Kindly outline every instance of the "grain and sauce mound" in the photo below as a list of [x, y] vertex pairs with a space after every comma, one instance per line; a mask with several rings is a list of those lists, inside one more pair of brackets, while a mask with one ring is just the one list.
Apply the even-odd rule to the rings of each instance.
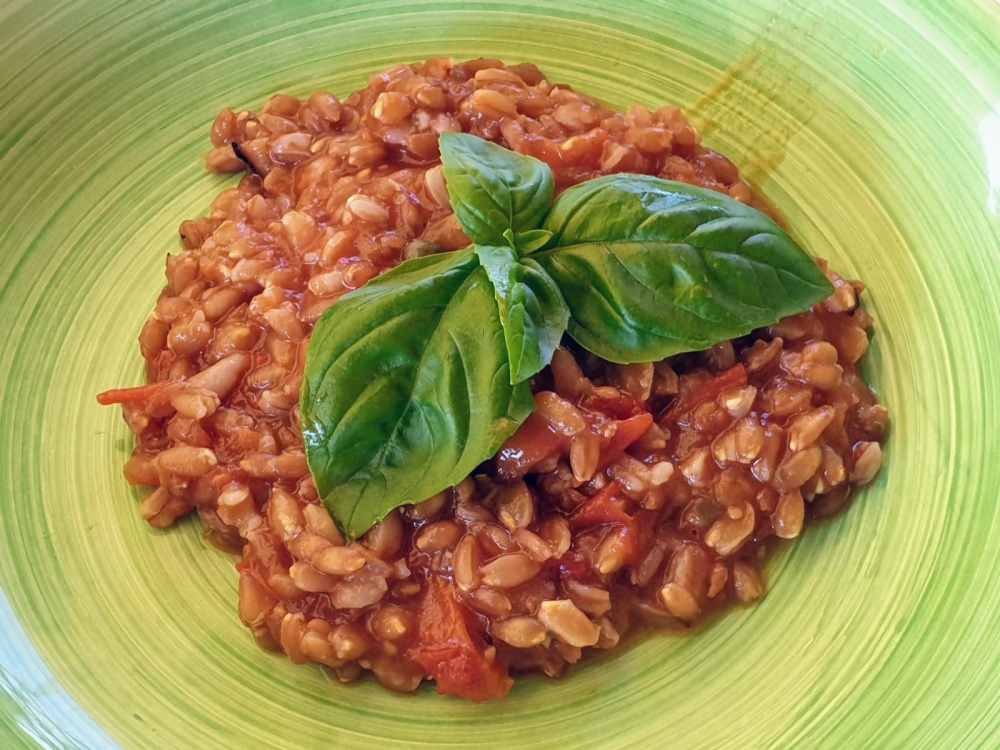
[[196, 509], [215, 542], [240, 552], [239, 615], [262, 645], [283, 650], [294, 662], [319, 662], [348, 682], [370, 669], [385, 686], [406, 692], [433, 678], [440, 691], [480, 701], [505, 696], [514, 671], [537, 670], [556, 677], [591, 649], [613, 649], [628, 631], [650, 626], [683, 629], [734, 602], [751, 603], [764, 595], [759, 566], [773, 540], [796, 538], [810, 519], [835, 513], [880, 470], [888, 415], [855, 371], [868, 346], [871, 317], [858, 306], [863, 285], [825, 270], [836, 291], [813, 309], [742, 338], [658, 362], [615, 366], [567, 343], [532, 381], [537, 409], [493, 458], [462, 483], [424, 502], [394, 511], [359, 541], [348, 545], [319, 498], [304, 455], [298, 403], [311, 326], [339, 297], [405, 260], [470, 245], [451, 208], [439, 158], [440, 133], [465, 131], [545, 162], [554, 170], [557, 192], [582, 181], [609, 173], [643, 173], [710, 188], [767, 211], [730, 160], [706, 147], [676, 106], [615, 112], [569, 87], [549, 83], [535, 65], [435, 59], [389, 69], [343, 101], [323, 91], [304, 99], [274, 95], [258, 113], [225, 109], [213, 124], [206, 166], [216, 173], [245, 172], [238, 184], [219, 193], [208, 217], [182, 223], [183, 252], [167, 257], [167, 283], [139, 338], [150, 385], [101, 395], [104, 403], [120, 403], [138, 444], [124, 471], [130, 483], [156, 487], [140, 505], [144, 519], [163, 528]]

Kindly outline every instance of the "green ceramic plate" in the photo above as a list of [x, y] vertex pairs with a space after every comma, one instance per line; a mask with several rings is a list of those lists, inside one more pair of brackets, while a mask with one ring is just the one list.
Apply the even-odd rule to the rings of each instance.
[[[421, 747], [960, 748], [1000, 746], [1000, 397], [1000, 6], [993, 0], [714, 0], [448, 2], [444, 0], [273, 2], [212, 0], [39, 3], [0, 1], [0, 748]], [[732, 156], [782, 211], [809, 249], [867, 283], [878, 326], [867, 373], [894, 415], [886, 472], [844, 516], [808, 534], [771, 564], [767, 599], [689, 638], [656, 637], [578, 670], [566, 681], [525, 680], [504, 703], [477, 706], [424, 691], [412, 697], [392, 695], [371, 682], [343, 688], [318, 668], [260, 652], [237, 618], [234, 561], [207, 546], [195, 521], [163, 534], [144, 525], [119, 471], [131, 442], [117, 411], [96, 406], [95, 392], [142, 379], [135, 337], [162, 283], [164, 253], [177, 249], [178, 222], [201, 213], [227, 180], [205, 174], [199, 161], [214, 114], [224, 105], [257, 106], [272, 92], [351, 91], [388, 63], [443, 54], [535, 61], [551, 75], [616, 105], [677, 103], [686, 108], [711, 145]]]

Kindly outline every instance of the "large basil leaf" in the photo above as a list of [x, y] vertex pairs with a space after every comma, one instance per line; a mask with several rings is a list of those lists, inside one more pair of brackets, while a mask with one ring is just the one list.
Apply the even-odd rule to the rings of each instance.
[[517, 252], [510, 246], [476, 246], [475, 251], [493, 286], [505, 337], [512, 383], [524, 381], [548, 365], [566, 329], [569, 313], [558, 287], [545, 271], [531, 259], [519, 260]]
[[440, 138], [441, 158], [449, 196], [459, 222], [474, 243], [494, 246], [507, 244], [504, 234], [509, 230], [513, 235], [515, 244], [523, 239], [533, 245], [539, 235], [535, 231], [549, 206], [554, 190], [552, 170], [540, 160], [519, 154], [474, 136], [461, 133], [443, 133]]
[[511, 385], [502, 327], [490, 281], [471, 250], [410, 260], [341, 299], [320, 318], [312, 334], [301, 393], [302, 428], [310, 468], [324, 502], [347, 536], [357, 538], [395, 507], [424, 500], [465, 478], [480, 462], [491, 456], [534, 408], [528, 383]]
[[621, 363], [658, 360], [680, 352], [703, 349], [801, 311], [832, 293], [832, 287], [814, 261], [770, 217], [717, 192], [652, 177], [636, 175], [614, 175], [583, 182], [560, 195], [540, 228], [553, 232], [546, 248], [531, 256], [557, 283], [570, 310], [569, 333], [585, 348], [605, 359]]

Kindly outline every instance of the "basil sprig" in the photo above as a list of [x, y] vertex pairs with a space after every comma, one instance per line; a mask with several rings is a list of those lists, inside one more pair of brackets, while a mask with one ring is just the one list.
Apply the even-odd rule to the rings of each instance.
[[395, 507], [422, 501], [460, 481], [494, 453], [535, 408], [528, 379], [548, 364], [565, 331], [583, 347], [607, 360], [622, 363], [653, 361], [681, 352], [703, 349], [806, 309], [832, 293], [832, 287], [814, 261], [770, 218], [720, 193], [643, 175], [618, 174], [589, 181], [566, 190], [553, 202], [554, 179], [548, 165], [466, 134], [441, 135], [442, 162], [453, 209], [474, 246], [464, 251], [409, 260], [339, 300], [316, 323], [309, 346], [301, 395], [302, 427], [310, 468], [324, 502], [347, 536], [356, 539]]

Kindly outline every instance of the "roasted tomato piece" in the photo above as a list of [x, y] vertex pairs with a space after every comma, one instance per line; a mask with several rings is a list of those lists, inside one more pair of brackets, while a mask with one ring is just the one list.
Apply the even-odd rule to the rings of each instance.
[[745, 386], [748, 381], [747, 371], [741, 363], [710, 379], [676, 402], [665, 416], [667, 420], [676, 420], [685, 415], [703, 402], [716, 399], [723, 392], [731, 388]]
[[614, 421], [617, 426], [610, 438], [602, 441], [599, 465], [599, 469], [602, 469], [619, 457], [634, 443], [644, 435], [649, 430], [653, 423], [653, 416], [647, 412], [627, 419]]
[[571, 528], [578, 529], [606, 525], [612, 525], [620, 527], [612, 532], [619, 535], [624, 558], [629, 565], [636, 564], [650, 541], [652, 526], [646, 523], [647, 528], [635, 517], [624, 510], [618, 497], [621, 489], [617, 482], [611, 482], [586, 501], [569, 518]]
[[97, 395], [97, 402], [102, 405], [125, 404], [138, 404], [147, 402], [163, 387], [167, 384], [166, 380], [142, 386], [108, 390]]
[[532, 414], [507, 440], [499, 450], [495, 461], [496, 473], [499, 478], [506, 481], [514, 481], [522, 478], [541, 462], [568, 449], [568, 438], [557, 433], [537, 414]]
[[622, 509], [622, 505], [618, 498], [620, 487], [617, 482], [611, 482], [583, 503], [574, 511], [569, 520], [572, 528], [577, 529], [600, 525], [613, 524], [626, 524], [632, 521], [632, 517]]
[[602, 396], [591, 393], [582, 399], [581, 406], [588, 410], [600, 413], [612, 418], [622, 420], [642, 414], [646, 411], [643, 405], [627, 394], [622, 393], [617, 397]]
[[411, 655], [436, 681], [439, 694], [451, 694], [477, 702], [502, 698], [506, 695], [513, 683], [503, 665], [486, 657], [484, 640], [471, 634], [461, 606], [447, 582], [439, 578], [432, 578], [421, 606], [419, 622], [419, 645], [412, 650]]

